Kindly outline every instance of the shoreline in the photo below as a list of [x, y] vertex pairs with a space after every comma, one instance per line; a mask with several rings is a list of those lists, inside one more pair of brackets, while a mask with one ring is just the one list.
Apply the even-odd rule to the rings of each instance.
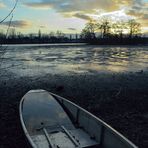
[[122, 43], [118, 44], [109, 44], [103, 43], [105, 44], [98, 44], [100, 43], [96, 44], [85, 42], [62, 42], [64, 43], [60, 42], [56, 42], [54, 43], [0, 43], [1, 46], [21, 46], [32, 45], [36, 46], [36, 45], [40, 46], [45, 45], [43, 46], [48, 45], [60, 45], [58, 46], [62, 45], [60, 46], [65, 45], [73, 45], [71, 44], [78, 45], [76, 44], [81, 45], [93, 45], [96, 46], [94, 45], [99, 46], [148, 46], [148, 43], [143, 44], [143, 43], [128, 44], [120, 44]]
[[147, 93], [148, 85], [148, 72], [141, 73], [128, 73], [108, 74], [80, 75], [82, 74], [64, 75], [57, 75], [46, 74], [45, 76], [33, 77], [18, 77], [8, 72], [7, 75], [1, 75], [0, 86], [0, 94], [1, 98], [0, 100], [1, 108], [0, 113], [2, 118], [0, 123], [1, 129], [2, 147], [25, 148], [27, 144], [20, 124], [19, 115], [18, 110], [19, 102], [23, 96], [26, 92], [32, 89], [44, 89], [52, 92], [68, 99], [79, 105], [92, 113], [106, 122], [130, 140], [134, 143], [141, 148], [148, 148], [148, 135], [147, 137], [148, 130], [147, 126], [148, 118], [148, 91]]

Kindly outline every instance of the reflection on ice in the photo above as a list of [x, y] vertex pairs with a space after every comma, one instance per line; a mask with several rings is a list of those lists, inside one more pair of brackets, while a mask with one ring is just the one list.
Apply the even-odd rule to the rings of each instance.
[[[141, 46], [124, 46], [120, 47], [114, 46], [92, 46], [88, 45], [80, 46], [49, 46], [9, 46], [8, 50], [4, 57], [3, 61], [2, 68], [11, 67], [10, 69], [11, 71], [21, 75], [37, 75], [45, 73], [75, 73], [98, 72], [119, 72], [136, 71], [143, 70], [147, 69], [148, 61], [148, 53], [147, 46], [139, 47]], [[19, 65], [16, 67], [13, 65]]]

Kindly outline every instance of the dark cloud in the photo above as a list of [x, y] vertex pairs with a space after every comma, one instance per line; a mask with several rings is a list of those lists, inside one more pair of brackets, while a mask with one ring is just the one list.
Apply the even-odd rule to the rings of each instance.
[[143, 14], [143, 16], [138, 20], [140, 21], [142, 26], [147, 27], [148, 25], [148, 20], [147, 22], [148, 18], [148, 14]]
[[51, 4], [46, 2], [31, 2], [29, 3], [24, 3], [25, 6], [33, 8], [42, 9], [50, 8], [51, 6]]
[[74, 31], [78, 29], [74, 28], [68, 28], [68, 30], [71, 30]]
[[92, 18], [90, 16], [80, 13], [76, 13], [72, 16], [74, 16], [81, 19], [87, 20], [91, 20]]
[[148, 20], [148, 14], [144, 14], [142, 18], [146, 20]]
[[142, 17], [143, 16], [143, 12], [139, 11], [136, 10], [136, 9], [132, 9], [128, 11], [127, 14], [131, 16], [138, 17]]
[[132, 4], [127, 13], [129, 15], [140, 18], [141, 16], [142, 18], [145, 14], [146, 12], [147, 14], [148, 10], [147, 3], [146, 3], [142, 0], [133, 0]]
[[[31, 22], [30, 21], [22, 20], [14, 20], [16, 21], [12, 21], [11, 24], [12, 27], [21, 28], [27, 28], [31, 26]], [[6, 21], [8, 22], [3, 22], [2, 25], [9, 26], [10, 21]]]
[[44, 25], [38, 27], [42, 28], [46, 28], [46, 26], [42, 26]]

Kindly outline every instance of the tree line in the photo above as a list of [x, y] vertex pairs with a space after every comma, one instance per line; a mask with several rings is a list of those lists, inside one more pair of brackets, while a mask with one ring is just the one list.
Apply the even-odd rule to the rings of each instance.
[[2, 32], [4, 31], [0, 31], [0, 43], [3, 44], [19, 44], [36, 43], [67, 43], [80, 42], [84, 41], [80, 39], [80, 35], [76, 33], [77, 34], [65, 34], [61, 31], [57, 30], [59, 31], [53, 32], [54, 31], [44, 34], [46, 33], [42, 33], [40, 29], [38, 32], [38, 33], [23, 34], [20, 32], [16, 32], [15, 27], [14, 29], [13, 27], [9, 29], [9, 33], [7, 39], [5, 37], [5, 33]]
[[41, 32], [41, 30], [37, 31], [39, 32], [35, 34], [29, 33], [31, 34], [22, 34], [21, 32], [17, 32], [14, 27], [9, 28], [9, 32], [7, 34], [7, 38], [5, 34], [1, 29], [0, 34], [0, 44], [19, 44], [40, 43], [80, 43], [85, 42], [91, 44], [148, 44], [148, 38], [144, 37], [142, 33], [141, 32], [141, 24], [137, 22], [134, 19], [126, 21], [111, 21], [111, 20], [107, 18], [103, 18], [99, 20], [98, 21], [94, 20], [89, 21], [85, 26], [81, 33], [82, 34], [65, 34], [61, 31], [51, 32], [45, 34]]
[[81, 33], [82, 40], [83, 38], [86, 42], [96, 44], [134, 44], [143, 43], [147, 43], [147, 38], [143, 36], [142, 37], [141, 28], [141, 24], [139, 23], [134, 19], [133, 19], [126, 21], [112, 21], [108, 18], [103, 18], [98, 21], [94, 20], [89, 21], [85, 26]]

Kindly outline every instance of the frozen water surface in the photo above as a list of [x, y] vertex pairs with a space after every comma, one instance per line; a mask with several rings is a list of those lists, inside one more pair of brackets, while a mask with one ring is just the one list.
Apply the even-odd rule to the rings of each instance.
[[32, 76], [46, 74], [48, 73], [53, 74], [82, 73], [102, 73], [131, 72], [135, 72], [143, 70], [148, 70], [148, 46], [110, 46], [88, 45], [77, 45], [73, 44], [69, 45], [59, 44], [54, 45], [26, 45], [8, 46], [5, 54], [3, 58], [1, 66], [1, 70], [3, 69], [7, 69], [14, 73], [18, 74], [21, 76], [27, 75]]

